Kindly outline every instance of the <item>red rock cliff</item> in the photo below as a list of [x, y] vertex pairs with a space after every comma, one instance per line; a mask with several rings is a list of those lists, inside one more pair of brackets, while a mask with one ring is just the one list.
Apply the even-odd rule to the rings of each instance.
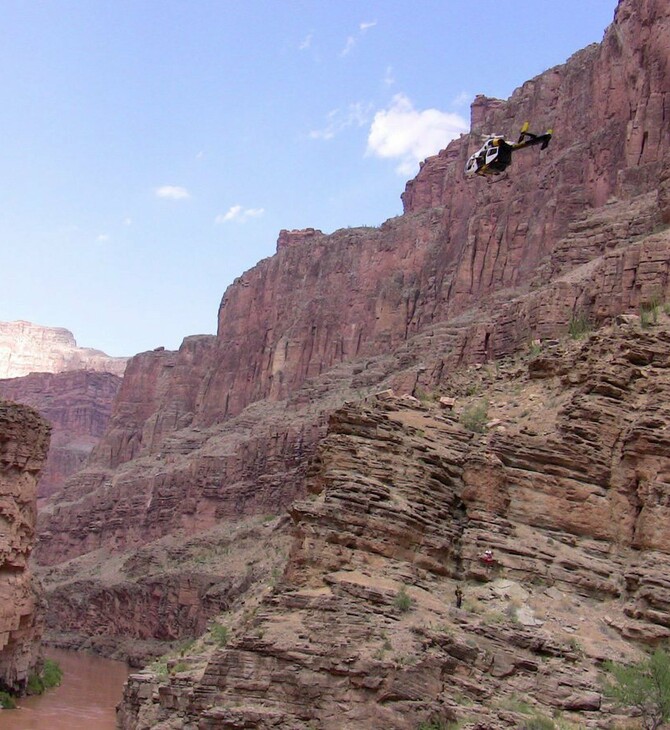
[[[604, 40], [521, 86], [508, 101], [477, 99], [473, 106], [473, 138], [463, 137], [426, 163], [404, 193], [405, 214], [374, 229], [347, 229], [328, 235], [315, 231], [281, 233], [277, 253], [244, 274], [226, 291], [220, 307], [217, 337], [188, 338], [177, 353], [153, 352], [136, 356], [130, 363], [107, 433], [96, 449], [91, 470], [69, 484], [64, 501], [45, 515], [44, 555], [53, 560], [104, 545], [127, 546], [184, 526], [199, 526], [232, 514], [288, 503], [301, 484], [287, 477], [323, 429], [325, 411], [389, 382], [413, 390], [434, 388], [455, 365], [502, 356], [525, 346], [531, 339], [564, 335], [572, 318], [581, 314], [596, 324], [670, 294], [670, 232], [661, 226], [668, 217], [668, 133], [670, 94], [668, 31], [670, 6], [657, 0], [622, 0]], [[463, 166], [481, 131], [514, 133], [527, 118], [535, 128], [554, 127], [556, 136], [544, 153], [534, 148], [518, 153], [508, 176], [501, 181], [463, 180]]]
[[0, 380], [0, 397], [33, 407], [50, 423], [52, 430], [49, 453], [38, 484], [38, 497], [43, 498], [52, 494], [62, 485], [66, 478], [82, 467], [91, 451], [105, 431], [110, 417], [112, 404], [121, 384], [121, 377], [108, 373], [79, 370], [65, 373], [32, 373], [23, 377]]
[[0, 686], [16, 692], [24, 689], [29, 675], [39, 658], [39, 643], [42, 631], [42, 617], [40, 608], [41, 592], [33, 580], [27, 564], [35, 541], [36, 501], [36, 485], [39, 472], [45, 459], [49, 440], [49, 426], [33, 410], [27, 407], [0, 401]]

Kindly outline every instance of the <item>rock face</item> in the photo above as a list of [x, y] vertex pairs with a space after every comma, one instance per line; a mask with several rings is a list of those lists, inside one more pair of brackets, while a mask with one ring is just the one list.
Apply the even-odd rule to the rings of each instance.
[[[115, 621], [141, 635], [121, 597], [131, 595], [124, 570], [109, 582], [81, 567], [92, 555], [107, 556], [110, 569], [156, 541], [280, 512], [311, 490], [317, 499], [294, 504], [295, 543], [282, 588], [263, 603], [256, 622], [243, 618], [231, 648], [208, 661], [201, 678], [178, 678], [153, 696], [153, 677], [131, 684], [124, 709], [125, 727], [141, 728], [174, 721], [178, 727], [380, 727], [409, 728], [433, 714], [446, 721], [458, 716], [456, 696], [474, 702], [493, 727], [515, 727], [519, 717], [493, 705], [493, 697], [530, 694], [539, 708], [601, 712], [594, 659], [626, 655], [629, 636], [652, 643], [666, 636], [664, 584], [652, 565], [664, 566], [664, 359], [668, 336], [628, 330], [592, 341], [602, 351], [544, 352], [505, 396], [509, 406], [490, 416], [513, 422], [483, 441], [453, 419], [407, 405], [344, 406], [379, 391], [461, 398], [504, 358], [582, 330], [609, 327], [622, 315], [651, 317], [670, 296], [670, 231], [667, 227], [670, 95], [669, 4], [658, 0], [622, 0], [602, 42], [521, 86], [507, 102], [478, 97], [472, 107], [472, 131], [516, 131], [528, 118], [536, 129], [555, 128], [550, 147], [519, 152], [506, 179], [463, 181], [463, 167], [476, 142], [465, 136], [425, 163], [403, 194], [405, 213], [375, 229], [281, 231], [276, 254], [240, 277], [223, 295], [216, 337], [189, 337], [177, 352], [146, 352], [130, 360], [107, 430], [87, 464], [49, 504], [42, 515], [39, 560], [50, 567], [53, 625], [66, 620], [114, 637], [87, 609], [102, 595], [119, 597]], [[152, 634], [165, 616], [173, 635], [180, 637], [210, 616], [181, 610], [181, 584], [176, 576], [149, 613]], [[516, 387], [538, 389], [532, 425], [513, 404]], [[500, 555], [501, 584], [492, 579], [475, 556], [487, 544]], [[450, 611], [456, 579], [464, 581], [472, 604], [467, 616]], [[566, 622], [577, 633], [576, 610], [588, 618], [582, 651], [557, 627]], [[402, 585], [418, 609], [404, 616]], [[531, 584], [543, 582], [544, 599], [528, 598]], [[156, 586], [131, 586], [146, 603]], [[310, 461], [336, 410], [317, 462]], [[476, 410], [466, 418], [479, 429]]]
[[[443, 385], [454, 402], [453, 410], [388, 394], [335, 411], [307, 482], [311, 498], [293, 504], [293, 545], [282, 580], [253, 616], [233, 627], [228, 647], [213, 654], [204, 669], [161, 681], [150, 672], [130, 678], [121, 712], [122, 728], [174, 727], [193, 728], [391, 728], [413, 730], [423, 723], [461, 722], [461, 727], [520, 728], [529, 715], [547, 719], [559, 712], [576, 727], [608, 727], [614, 712], [601, 696], [597, 666], [605, 659], [633, 656], [627, 637], [654, 646], [670, 637], [670, 604], [665, 577], [670, 567], [666, 479], [670, 469], [670, 321], [643, 329], [639, 323], [605, 329], [583, 341], [547, 345], [534, 357], [460, 375]], [[478, 386], [476, 395], [464, 393], [464, 382]], [[456, 587], [463, 591], [463, 606], [455, 606]], [[486, 398], [485, 419], [473, 417]], [[493, 563], [482, 561], [486, 549], [493, 550]]]
[[110, 357], [98, 350], [78, 347], [72, 333], [63, 328], [45, 327], [24, 321], [0, 322], [0, 379], [19, 377], [34, 372], [59, 372], [84, 369], [112, 373], [122, 377], [127, 359]]
[[[464, 181], [462, 170], [473, 143], [466, 135], [426, 162], [404, 193], [405, 214], [374, 229], [347, 229], [326, 235], [317, 230], [281, 232], [276, 255], [259, 263], [227, 289], [220, 306], [217, 337], [188, 337], [178, 352], [155, 351], [131, 359], [108, 431], [93, 455], [94, 471], [84, 472], [62, 495], [69, 506], [46, 513], [42, 559], [61, 560], [101, 545], [126, 546], [163, 535], [181, 524], [211, 524], [212, 515], [289, 505], [299, 483], [272, 476], [275, 487], [267, 499], [259, 489], [250, 501], [249, 485], [262, 479], [267, 463], [272, 474], [294, 466], [294, 456], [312, 448], [332, 407], [390, 385], [404, 391], [430, 391], [450, 369], [469, 362], [482, 362], [512, 353], [534, 339], [561, 336], [580, 317], [598, 325], [670, 294], [670, 233], [662, 222], [667, 214], [667, 179], [669, 135], [665, 134], [670, 83], [667, 3], [654, 0], [623, 0], [603, 40], [520, 87], [507, 102], [477, 97], [472, 110], [472, 131], [518, 129], [527, 118], [539, 129], [552, 125], [556, 131], [549, 149], [519, 151], [507, 179]], [[157, 511], [156, 505], [167, 503], [174, 512]], [[225, 433], [226, 446], [221, 448], [219, 425]]]
[[41, 605], [41, 592], [30, 573], [28, 560], [35, 541], [36, 503], [36, 482], [48, 450], [49, 425], [30, 408], [0, 401], [0, 687], [20, 693], [25, 687], [29, 675], [39, 658], [39, 642], [41, 637], [43, 621]]
[[63, 373], [34, 373], [22, 377], [0, 380], [0, 397], [33, 407], [50, 423], [52, 430], [49, 453], [38, 484], [38, 498], [49, 497], [62, 485], [66, 478], [81, 468], [104, 432], [111, 414], [112, 403], [120, 387], [121, 378], [110, 373], [80, 370]]

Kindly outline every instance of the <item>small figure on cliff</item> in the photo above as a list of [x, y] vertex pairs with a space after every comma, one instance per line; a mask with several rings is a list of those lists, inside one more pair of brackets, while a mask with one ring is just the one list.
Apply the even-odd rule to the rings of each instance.
[[527, 121], [522, 127], [518, 141], [514, 143], [506, 141], [504, 135], [494, 135], [488, 136], [482, 147], [469, 158], [465, 168], [465, 174], [469, 177], [475, 175], [486, 176], [499, 174], [505, 171], [512, 161], [512, 152], [530, 146], [540, 144], [542, 149], [546, 148], [553, 134], [552, 129], [541, 135], [528, 132], [529, 123]]
[[487, 565], [491, 565], [495, 562], [494, 559], [492, 551], [488, 548], [484, 553], [480, 560]]
[[463, 596], [463, 593], [459, 584], [456, 588], [455, 593], [455, 598], [456, 606], [457, 608], [461, 608]]

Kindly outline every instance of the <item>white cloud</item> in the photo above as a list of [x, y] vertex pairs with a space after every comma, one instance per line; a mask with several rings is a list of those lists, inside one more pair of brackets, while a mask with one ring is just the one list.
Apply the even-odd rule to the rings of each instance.
[[123, 224], [124, 226], [128, 227], [132, 225], [132, 220], [130, 217], [126, 217], [125, 219], [124, 217]]
[[311, 47], [313, 39], [313, 34], [311, 31], [301, 42], [298, 46], [299, 50], [307, 50]]
[[395, 84], [395, 79], [393, 75], [393, 70], [392, 66], [387, 66], [383, 80], [385, 86], [389, 87]]
[[233, 221], [244, 222], [252, 218], [257, 218], [262, 216], [265, 212], [263, 208], [244, 208], [240, 205], [235, 205], [230, 207], [228, 211], [224, 214], [217, 215], [215, 219], [215, 224], [220, 224]]
[[337, 109], [330, 111], [326, 118], [326, 124], [322, 129], [314, 130], [309, 133], [310, 138], [328, 140], [333, 139], [336, 135], [349, 128], [365, 126], [369, 121], [372, 109], [372, 105], [361, 102], [351, 103], [345, 110]]
[[465, 91], [461, 91], [455, 98], [453, 101], [453, 107], [460, 107], [469, 106], [474, 97], [470, 92]]
[[470, 125], [459, 115], [440, 111], [433, 108], [420, 111], [415, 109], [411, 101], [403, 94], [397, 94], [393, 98], [389, 108], [379, 111], [375, 115], [370, 128], [366, 154], [391, 159], [397, 159], [399, 163], [396, 169], [399, 174], [408, 175], [414, 174], [420, 161], [444, 148], [449, 142], [468, 130]]
[[165, 199], [180, 200], [187, 199], [191, 197], [185, 187], [167, 185], [156, 188], [155, 193], [157, 197]]
[[362, 33], [366, 31], [371, 28], [375, 27], [377, 25], [377, 21], [373, 21], [369, 22], [361, 22], [359, 25], [359, 29]]
[[107, 234], [101, 234], [96, 237], [96, 242], [101, 244], [104, 243], [108, 242], [110, 240], [110, 236]]
[[340, 54], [341, 57], [347, 56], [351, 51], [354, 47], [356, 43], [356, 39], [352, 36], [348, 36], [346, 40], [345, 45]]

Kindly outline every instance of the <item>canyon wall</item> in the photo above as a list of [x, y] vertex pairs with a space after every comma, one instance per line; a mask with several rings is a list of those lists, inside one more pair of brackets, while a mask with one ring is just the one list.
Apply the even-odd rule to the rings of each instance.
[[[670, 603], [666, 577], [670, 564], [667, 493], [670, 470], [670, 318], [661, 311], [652, 325], [633, 317], [581, 339], [544, 344], [535, 354], [455, 373], [443, 383], [449, 407], [388, 392], [334, 411], [307, 480], [308, 498], [292, 504], [293, 541], [286, 567], [276, 587], [239, 623], [225, 616], [231, 637], [226, 647], [208, 652], [204, 642], [168, 677], [149, 671], [131, 677], [119, 715], [124, 730], [167, 727], [347, 730], [351, 728], [415, 729], [422, 724], [503, 730], [512, 727], [559, 727], [604, 728], [626, 720], [601, 693], [602, 661], [637, 658], [633, 641], [656, 647], [670, 639]], [[482, 420], [472, 416], [486, 403]]]
[[84, 369], [112, 373], [122, 377], [127, 358], [109, 356], [98, 350], [78, 347], [73, 335], [67, 329], [42, 326], [25, 321], [0, 322], [0, 379], [24, 376], [32, 372], [59, 372]]
[[111, 414], [112, 403], [120, 388], [121, 378], [110, 373], [85, 370], [57, 373], [41, 372], [15, 378], [0, 380], [0, 397], [35, 408], [51, 425], [52, 431], [48, 455], [38, 483], [38, 498], [46, 498], [58, 490], [66, 478], [80, 469], [105, 431]]
[[24, 690], [29, 675], [39, 658], [43, 620], [42, 591], [32, 576], [27, 563], [35, 541], [36, 505], [36, 482], [47, 452], [49, 440], [49, 426], [36, 412], [27, 407], [0, 401], [0, 687], [16, 692]]
[[[120, 547], [154, 538], [182, 524], [208, 526], [213, 514], [222, 516], [220, 500], [238, 509], [265, 509], [262, 489], [250, 503], [248, 485], [262, 479], [268, 454], [278, 455], [290, 472], [294, 454], [314, 447], [330, 408], [383, 387], [430, 391], [454, 366], [498, 358], [527, 346], [528, 341], [562, 336], [576, 317], [598, 325], [670, 294], [670, 235], [663, 222], [669, 215], [667, 195], [670, 88], [667, 3], [656, 0], [622, 0], [604, 39], [518, 88], [507, 102], [477, 97], [472, 108], [473, 136], [463, 136], [426, 161], [403, 193], [404, 214], [376, 228], [343, 229], [327, 235], [317, 230], [281, 231], [275, 255], [263, 261], [235, 281], [222, 296], [217, 337], [188, 337], [178, 352], [156, 351], [132, 357], [106, 434], [93, 453], [91, 468], [67, 485], [62, 497], [44, 516], [43, 559], [58, 560], [107, 544]], [[463, 167], [484, 129], [514, 133], [527, 118], [538, 131], [550, 126], [556, 131], [547, 150], [521, 150], [503, 179], [464, 180]], [[275, 489], [265, 508], [289, 504], [301, 484], [277, 477], [289, 490]], [[166, 499], [176, 510], [168, 518], [154, 508]], [[252, 463], [241, 472], [230, 463]]]
[[[187, 584], [185, 572], [153, 560], [145, 578], [130, 575], [135, 556], [174, 540], [173, 553], [186, 555], [186, 537], [219, 528], [234, 534], [238, 522], [292, 510], [297, 525], [286, 580], [259, 609], [259, 622], [241, 618], [233, 647], [208, 661], [202, 681], [174, 679], [153, 695], [154, 677], [131, 684], [125, 708], [127, 727], [142, 728], [174, 715], [207, 727], [295, 727], [312, 720], [336, 728], [342, 704], [350, 727], [405, 727], [438, 711], [445, 720], [456, 716], [452, 682], [469, 702], [478, 697], [477, 685], [492, 686], [488, 696], [530, 692], [544, 708], [600, 708], [594, 660], [630, 650], [623, 639], [665, 637], [665, 599], [647, 565], [665, 559], [660, 538], [651, 536], [647, 553], [636, 509], [644, 510], [650, 525], [662, 518], [664, 467], [653, 450], [660, 432], [644, 430], [655, 419], [648, 402], [640, 413], [640, 445], [614, 450], [610, 420], [597, 432], [598, 414], [580, 410], [580, 399], [561, 416], [557, 433], [542, 431], [547, 409], [537, 408], [532, 433], [494, 431], [497, 441], [481, 445], [453, 419], [422, 417], [408, 428], [386, 412], [345, 405], [387, 388], [428, 399], [434, 393], [461, 396], [474, 384], [452, 385], [460, 369], [473, 378], [515, 353], [565, 338], [575, 321], [598, 328], [670, 298], [670, 251], [667, 124], [670, 94], [667, 2], [623, 0], [603, 41], [523, 85], [506, 101], [477, 98], [472, 109], [473, 132], [426, 161], [403, 195], [405, 213], [375, 229], [281, 231], [274, 255], [235, 280], [222, 298], [217, 336], [187, 337], [178, 352], [153, 351], [131, 358], [106, 431], [83, 470], [69, 480], [42, 511], [38, 557], [49, 580], [51, 628], [79, 626], [101, 646], [132, 638], [184, 638], [203, 629], [221, 603], [203, 609], [210, 586], [222, 582], [217, 568]], [[496, 614], [509, 609], [504, 586], [482, 582], [476, 552], [491, 542], [525, 611], [547, 612], [541, 621], [578, 626], [569, 613], [599, 601], [582, 641], [591, 652], [584, 662], [566, 632], [538, 634], [509, 625], [496, 629], [486, 610], [449, 618], [455, 579], [466, 580], [473, 599]], [[463, 180], [463, 165], [484, 131], [514, 133], [527, 118], [535, 129], [555, 128], [549, 148], [519, 151], [506, 177], [496, 180]], [[536, 407], [574, 386], [559, 379], [580, 363], [558, 357], [533, 365], [533, 381], [545, 366], [553, 391], [537, 393]], [[339, 442], [341, 469], [319, 472], [328, 450], [312, 461], [334, 410], [328, 448]], [[421, 610], [405, 622], [393, 602], [403, 584]], [[633, 386], [620, 371], [593, 386], [596, 393]], [[621, 522], [625, 537], [620, 561], [618, 543], [601, 529], [608, 516]], [[544, 579], [550, 609], [526, 597]], [[613, 465], [627, 459], [626, 484], [615, 484]], [[135, 596], [150, 618], [143, 625], [128, 598]], [[592, 372], [603, 369], [614, 346], [610, 341]], [[370, 439], [362, 459], [353, 459], [359, 439]], [[662, 370], [648, 369], [651, 384], [664, 377]], [[430, 627], [448, 624], [454, 640]], [[417, 664], [420, 641], [430, 664]], [[310, 489], [317, 497], [289, 507]], [[584, 480], [578, 479], [582, 458], [590, 466]], [[635, 416], [637, 390], [625, 406]], [[590, 641], [600, 632], [613, 648]], [[390, 509], [372, 520], [377, 502]], [[508, 723], [489, 707], [492, 723]], [[600, 457], [590, 439], [609, 448]], [[523, 421], [519, 408], [504, 418]], [[548, 511], [557, 525], [540, 522]], [[513, 388], [529, 385], [520, 375]]]

